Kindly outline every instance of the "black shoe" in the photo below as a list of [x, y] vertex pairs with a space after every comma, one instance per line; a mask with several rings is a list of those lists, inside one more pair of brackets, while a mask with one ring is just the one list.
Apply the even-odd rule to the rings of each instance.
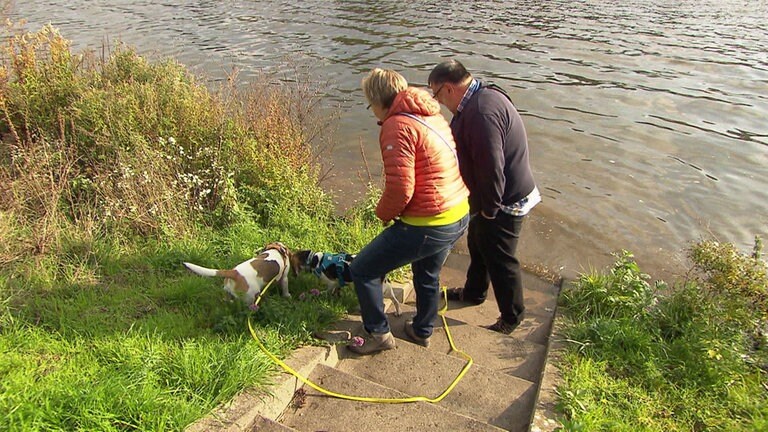
[[498, 318], [497, 322], [484, 328], [500, 333], [509, 335], [517, 328], [520, 323], [518, 322], [513, 324], [507, 322], [501, 318]]
[[464, 293], [465, 292], [464, 288], [450, 288], [446, 289], [448, 301], [456, 301], [478, 305], [482, 304], [486, 299], [477, 299], [465, 298]]
[[424, 347], [429, 347], [430, 344], [429, 337], [423, 337], [416, 335], [415, 331], [413, 330], [412, 321], [408, 320], [405, 323], [404, 329], [405, 333], [410, 340], [415, 343]]

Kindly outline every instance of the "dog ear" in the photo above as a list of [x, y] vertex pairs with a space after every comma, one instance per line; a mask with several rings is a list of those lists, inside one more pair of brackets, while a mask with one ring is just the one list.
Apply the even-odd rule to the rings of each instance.
[[291, 271], [294, 276], [298, 276], [299, 261], [299, 257], [297, 253], [295, 253], [291, 252], [290, 254], [289, 252], [289, 257], [288, 262], [290, 263]]
[[275, 242], [271, 244], [274, 248], [278, 250], [280, 254], [287, 258], [289, 257], [289, 253], [290, 253], [288, 249], [283, 243], [279, 242]]
[[290, 257], [290, 251], [283, 243], [279, 242], [274, 242], [267, 244], [262, 250], [262, 252], [272, 249], [274, 249], [278, 251], [285, 259], [289, 259]]
[[301, 270], [306, 269], [309, 265], [308, 261], [312, 250], [298, 250], [294, 252], [290, 252], [290, 260], [294, 276], [298, 276], [298, 274]]

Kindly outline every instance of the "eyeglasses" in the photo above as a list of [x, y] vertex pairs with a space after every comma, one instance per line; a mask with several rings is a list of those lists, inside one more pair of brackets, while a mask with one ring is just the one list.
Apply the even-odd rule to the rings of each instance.
[[436, 100], [440, 92], [445, 86], [447, 84], [443, 83], [438, 89], [437, 91], [433, 93], [432, 97]]
[[370, 109], [372, 105], [370, 104], [369, 103], [366, 107], [366, 110], [369, 110]]

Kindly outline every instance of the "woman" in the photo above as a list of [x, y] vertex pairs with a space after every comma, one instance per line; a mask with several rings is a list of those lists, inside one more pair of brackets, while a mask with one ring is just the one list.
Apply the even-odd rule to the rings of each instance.
[[379, 140], [385, 172], [385, 184], [383, 193], [376, 207], [376, 214], [388, 227], [359, 252], [350, 267], [355, 289], [360, 303], [365, 334], [362, 340], [355, 338], [347, 347], [357, 354], [369, 354], [396, 347], [383, 307], [382, 279], [387, 273], [409, 263], [412, 269], [417, 311], [412, 321], [406, 322], [405, 331], [411, 341], [427, 347], [437, 315], [440, 294], [439, 273], [452, 246], [466, 229], [469, 217], [468, 192], [460, 176], [453, 138], [448, 124], [441, 114], [438, 102], [427, 91], [408, 87], [407, 81], [395, 71], [376, 68], [362, 82], [362, 88], [381, 129]]

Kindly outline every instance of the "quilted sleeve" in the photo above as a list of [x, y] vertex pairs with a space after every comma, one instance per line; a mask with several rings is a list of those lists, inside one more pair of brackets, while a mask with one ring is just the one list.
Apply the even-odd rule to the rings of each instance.
[[384, 124], [380, 138], [380, 144], [385, 176], [385, 184], [383, 193], [377, 205], [376, 212], [377, 217], [385, 222], [389, 222], [401, 214], [410, 201], [414, 193], [415, 181], [415, 148], [418, 138], [414, 129], [410, 127], [403, 121], [391, 121]]

